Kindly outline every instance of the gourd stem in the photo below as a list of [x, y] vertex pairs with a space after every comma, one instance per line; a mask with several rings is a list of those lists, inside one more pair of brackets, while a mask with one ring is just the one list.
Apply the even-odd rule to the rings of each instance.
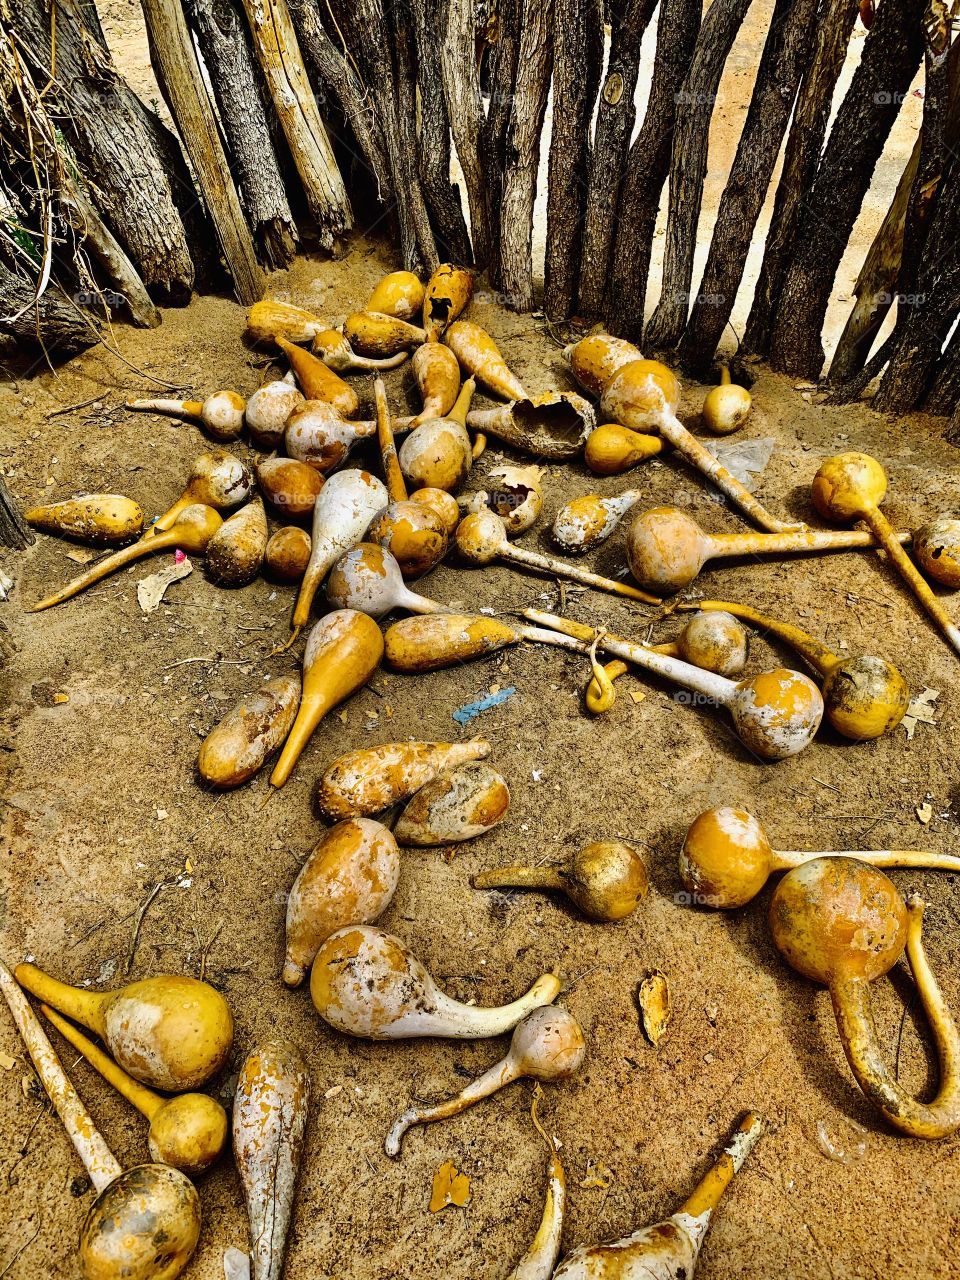
[[948, 1136], [960, 1129], [960, 1035], [926, 958], [921, 937], [924, 904], [914, 895], [907, 900], [908, 920], [906, 952], [935, 1044], [940, 1068], [940, 1086], [936, 1096], [928, 1103], [921, 1102], [912, 1096], [894, 1079], [882, 1057], [873, 1016], [868, 983], [859, 978], [833, 982], [830, 990], [841, 1041], [850, 1066], [863, 1092], [896, 1129], [913, 1137], [935, 1139]]
[[659, 434], [695, 465], [720, 491], [764, 529], [775, 533], [794, 526], [772, 515], [717, 459], [713, 454], [702, 445], [672, 413], [665, 409], [658, 421]]
[[471, 376], [463, 383], [456, 400], [446, 419], [459, 423], [466, 430], [466, 418], [476, 385], [475, 379]]
[[739, 1172], [746, 1158], [765, 1129], [763, 1120], [757, 1113], [749, 1112], [743, 1118], [721, 1156], [697, 1186], [678, 1211], [696, 1218], [712, 1213], [735, 1174]]
[[726, 612], [782, 639], [798, 652], [823, 678], [829, 675], [841, 662], [840, 658], [814, 637], [793, 624], [780, 621], [749, 606], [737, 603], [717, 600], [702, 600], [680, 603], [677, 608], [684, 611], [719, 611]]
[[498, 1007], [480, 1007], [468, 1006], [447, 998], [438, 1001], [436, 1018], [438, 1026], [442, 1025], [442, 1033], [449, 1038], [491, 1037], [512, 1030], [520, 1020], [535, 1009], [553, 1003], [560, 989], [560, 981], [553, 973], [541, 976], [525, 994], [509, 1004]]
[[[606, 634], [599, 641], [599, 646], [605, 651], [701, 694], [725, 706], [729, 703], [737, 687], [731, 680], [674, 658], [657, 653], [643, 645], [627, 641], [617, 636]], [[528, 609], [523, 612], [524, 617], [570, 635], [579, 637], [593, 639], [595, 630], [536, 609]]]
[[151, 399], [128, 400], [125, 407], [130, 410], [197, 419], [202, 415], [202, 402], [193, 400], [183, 400], [159, 398]]
[[472, 877], [472, 885], [477, 889], [525, 888], [563, 890], [566, 886], [566, 879], [562, 868], [554, 866], [531, 867], [527, 866], [510, 866], [484, 871]]
[[906, 554], [883, 513], [876, 506], [863, 511], [863, 518], [887, 553], [893, 563], [933, 620], [940, 626], [953, 649], [960, 655], [960, 628], [954, 623], [926, 581]]
[[98, 993], [72, 986], [48, 975], [33, 964], [24, 963], [16, 966], [14, 973], [17, 983], [46, 1004], [103, 1036], [105, 1030], [103, 1006], [113, 993]]
[[399, 1154], [403, 1137], [409, 1128], [417, 1124], [424, 1124], [449, 1118], [459, 1114], [475, 1103], [488, 1097], [519, 1076], [509, 1057], [500, 1061], [466, 1086], [460, 1093], [442, 1102], [428, 1106], [410, 1108], [395, 1121], [385, 1141], [385, 1150], [388, 1155], [395, 1156]]
[[662, 599], [647, 593], [632, 585], [598, 575], [571, 563], [537, 553], [505, 542], [499, 549], [498, 554], [504, 559], [530, 567], [556, 574], [601, 590], [653, 605], [662, 605]]
[[438, 613], [447, 611], [445, 606], [427, 597], [408, 589], [404, 589], [397, 600], [396, 604], [411, 612], [419, 614], [427, 614]]
[[46, 1004], [41, 1004], [41, 1010], [44, 1015], [70, 1044], [81, 1053], [94, 1069], [146, 1118], [152, 1120], [165, 1103], [164, 1099], [145, 1086], [134, 1080], [98, 1046], [68, 1021]]
[[936, 853], [928, 850], [902, 850], [838, 851], [791, 851], [771, 850], [771, 871], [788, 870], [818, 858], [833, 857], [853, 857], [859, 861], [876, 867], [930, 869], [960, 872], [960, 856]]
[[42, 1083], [97, 1192], [101, 1192], [122, 1173], [121, 1167], [95, 1127], [90, 1115], [70, 1081], [37, 1018], [6, 965], [0, 962], [0, 987]]
[[408, 497], [407, 487], [399, 463], [395, 446], [384, 382], [378, 378], [374, 384], [377, 418], [378, 440], [388, 493], [391, 502], [407, 501]]
[[166, 512], [157, 519], [146, 533], [143, 540], [150, 538], [151, 542], [157, 532], [167, 531], [186, 507], [192, 504], [195, 500], [189, 492], [185, 492]]
[[763, 534], [748, 533], [705, 535], [709, 544], [709, 558], [740, 556], [755, 553], [778, 553], [838, 550], [876, 547], [880, 541], [869, 531], [857, 529], [825, 530], [805, 528], [797, 530], [777, 530]]

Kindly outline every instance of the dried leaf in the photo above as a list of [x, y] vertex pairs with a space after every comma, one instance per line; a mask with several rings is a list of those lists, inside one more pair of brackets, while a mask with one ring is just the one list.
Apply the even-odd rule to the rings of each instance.
[[591, 1189], [608, 1190], [615, 1178], [614, 1172], [601, 1162], [588, 1159], [585, 1177], [577, 1185], [582, 1189]]
[[149, 615], [158, 608], [168, 587], [173, 583], [192, 573], [192, 565], [187, 557], [180, 562], [171, 564], [165, 568], [139, 581], [137, 585], [137, 599], [142, 612]]
[[449, 1206], [463, 1207], [468, 1203], [470, 1195], [470, 1181], [467, 1175], [460, 1172], [451, 1161], [445, 1161], [434, 1174], [429, 1211], [435, 1213]]
[[907, 711], [901, 722], [906, 731], [908, 740], [913, 738], [917, 723], [920, 722], [931, 725], [935, 725], [936, 721], [933, 714], [933, 704], [940, 695], [940, 690], [925, 688], [922, 693], [910, 701]]
[[5, 1053], [0, 1053], [0, 1066], [3, 1070], [8, 1071], [12, 1069], [16, 1062], [16, 1059]]
[[630, 691], [630, 696], [634, 704], [638, 704], [645, 700], [646, 695], [644, 692], [637, 690]]
[[671, 1014], [670, 992], [666, 976], [660, 970], [655, 970], [647, 976], [641, 984], [638, 993], [638, 1002], [641, 1010], [643, 1030], [650, 1042], [656, 1047], [668, 1026]]
[[929, 803], [925, 802], [915, 807], [916, 816], [923, 825], [928, 825], [932, 819], [933, 815], [933, 806]]

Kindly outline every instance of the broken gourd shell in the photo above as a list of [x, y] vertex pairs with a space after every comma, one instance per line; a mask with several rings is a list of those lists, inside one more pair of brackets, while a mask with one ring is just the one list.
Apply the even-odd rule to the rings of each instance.
[[326, 831], [301, 868], [287, 899], [285, 957], [282, 977], [287, 986], [296, 987], [303, 981], [321, 945], [329, 936], [348, 925], [373, 923], [391, 903], [400, 875], [400, 856], [396, 838], [383, 824], [365, 816], [342, 820]]
[[233, 1035], [233, 1019], [228, 1003], [207, 983], [182, 975], [156, 975], [113, 991], [95, 992], [61, 983], [32, 964], [20, 964], [14, 972], [18, 983], [45, 1003], [103, 1037], [116, 1062], [136, 1080], [153, 1087], [174, 1093], [198, 1087], [223, 1067], [229, 1056]]
[[130, 540], [142, 532], [145, 517], [139, 505], [123, 495], [107, 494], [89, 494], [81, 497], [49, 505], [33, 507], [24, 513], [24, 518], [28, 524], [45, 532], [73, 538], [97, 546], [115, 546]]
[[395, 824], [394, 834], [399, 844], [425, 847], [434, 847], [477, 838], [499, 824], [506, 816], [510, 802], [509, 788], [502, 775], [485, 763], [476, 761], [463, 764], [449, 771], [445, 771], [426, 784], [411, 798]]
[[359, 400], [353, 388], [336, 374], [318, 357], [300, 347], [288, 342], [281, 337], [276, 342], [285, 353], [299, 385], [308, 401], [322, 401], [333, 406], [346, 418], [355, 416], [359, 408]]
[[462, 369], [488, 391], [508, 401], [524, 400], [529, 399], [523, 385], [507, 365], [494, 339], [481, 327], [469, 321], [457, 320], [447, 328], [443, 341], [454, 352]]
[[480, 738], [463, 743], [448, 743], [425, 741], [394, 742], [350, 752], [337, 758], [323, 773], [317, 786], [316, 801], [321, 816], [329, 820], [375, 814], [407, 799], [444, 771], [490, 755], [490, 743]]
[[305, 403], [305, 398], [300, 390], [291, 382], [281, 379], [264, 384], [254, 392], [247, 403], [246, 422], [251, 438], [262, 449], [278, 449], [283, 442], [287, 421], [291, 414]]
[[398, 319], [410, 321], [419, 314], [423, 306], [425, 293], [424, 286], [418, 277], [411, 271], [396, 271], [383, 276], [374, 289], [366, 304], [365, 310], [389, 316]]
[[473, 411], [467, 417], [467, 425], [470, 429], [499, 439], [519, 450], [551, 461], [567, 461], [582, 454], [586, 440], [595, 426], [595, 413], [592, 405], [577, 393], [551, 391], [538, 396], [521, 398], [493, 408]]
[[680, 402], [680, 385], [674, 373], [659, 361], [638, 359], [620, 366], [604, 387], [601, 402], [603, 416], [635, 431], [642, 432], [648, 428], [656, 430], [665, 410], [675, 415]]
[[324, 482], [323, 476], [316, 468], [292, 458], [273, 457], [261, 461], [256, 468], [257, 481], [262, 494], [272, 509], [284, 517], [290, 519], [311, 515], [316, 501]]
[[640, 463], [663, 452], [666, 444], [661, 437], [633, 431], [616, 423], [604, 423], [594, 429], [587, 438], [584, 449], [584, 461], [592, 473], [602, 476], [620, 474], [629, 470]]
[[913, 536], [913, 550], [918, 563], [923, 572], [938, 582], [953, 589], [960, 589], [960, 520], [941, 516], [919, 529]]
[[500, 517], [503, 521], [508, 537], [517, 537], [531, 527], [540, 516], [543, 505], [543, 495], [541, 483], [544, 468], [537, 466], [514, 467], [505, 465], [494, 469], [489, 473], [491, 483], [489, 488], [477, 494], [471, 502], [471, 508], [475, 510], [478, 504], [483, 505]]
[[197, 766], [202, 779], [217, 789], [228, 789], [242, 785], [257, 773], [268, 759], [284, 742], [295, 720], [300, 700], [301, 684], [299, 675], [292, 674], [274, 678], [241, 699], [211, 731], [202, 742], [198, 756]]
[[395, 317], [370, 311], [352, 313], [345, 320], [343, 326], [344, 335], [358, 354], [371, 357], [389, 357], [411, 349], [427, 340], [423, 329]]
[[473, 289], [473, 272], [449, 263], [438, 265], [428, 282], [423, 299], [423, 325], [428, 341], [437, 340], [451, 323], [456, 320], [469, 302]]
[[576, 343], [570, 344], [564, 349], [563, 354], [575, 379], [584, 390], [598, 399], [601, 395], [604, 387], [622, 366], [642, 358], [642, 351], [631, 342], [603, 332], [598, 332], [587, 336]]
[[284, 526], [279, 529], [269, 538], [264, 555], [264, 567], [269, 577], [276, 582], [287, 584], [300, 582], [305, 574], [311, 553], [311, 537], [305, 530], [297, 526]]
[[262, 500], [258, 497], [222, 522], [206, 547], [206, 572], [211, 581], [222, 587], [239, 587], [249, 584], [258, 575], [263, 564], [268, 534], [266, 516]]
[[280, 338], [296, 343], [308, 343], [321, 331], [327, 327], [325, 322], [311, 312], [293, 305], [269, 299], [265, 299], [250, 306], [247, 318], [247, 334], [254, 341], [273, 343]]

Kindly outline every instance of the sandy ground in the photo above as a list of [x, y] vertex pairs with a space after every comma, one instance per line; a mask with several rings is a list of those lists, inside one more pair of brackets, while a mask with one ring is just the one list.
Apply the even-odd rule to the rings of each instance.
[[[78, 571], [68, 544], [43, 536], [29, 552], [0, 558], [16, 588], [0, 614], [6, 685], [0, 763], [6, 772], [3, 956], [30, 956], [72, 981], [106, 986], [161, 970], [205, 973], [230, 1000], [238, 1023], [232, 1064], [212, 1088], [227, 1100], [239, 1061], [259, 1039], [281, 1033], [300, 1045], [310, 1065], [315, 1096], [288, 1266], [289, 1280], [497, 1280], [526, 1248], [540, 1217], [547, 1153], [528, 1120], [529, 1087], [518, 1085], [456, 1120], [411, 1134], [398, 1164], [382, 1155], [383, 1134], [411, 1096], [441, 1098], [501, 1056], [507, 1042], [374, 1045], [339, 1038], [318, 1021], [305, 991], [290, 993], [279, 982], [285, 892], [319, 834], [311, 784], [340, 751], [406, 736], [487, 737], [514, 796], [508, 821], [481, 841], [444, 853], [410, 851], [384, 926], [403, 936], [452, 996], [490, 1005], [511, 999], [549, 968], [563, 976], [565, 1002], [587, 1029], [591, 1057], [577, 1081], [547, 1090], [542, 1114], [562, 1142], [571, 1193], [563, 1247], [617, 1236], [674, 1210], [745, 1107], [760, 1106], [771, 1126], [715, 1219], [698, 1272], [705, 1279], [928, 1277], [960, 1274], [956, 1140], [929, 1144], [893, 1136], [856, 1088], [840, 1048], [828, 995], [788, 971], [769, 941], [766, 892], [748, 908], [725, 916], [692, 910], [677, 899], [676, 855], [688, 822], [710, 804], [739, 803], [761, 818], [774, 844], [784, 848], [957, 847], [956, 761], [945, 742], [960, 712], [954, 659], [878, 555], [725, 565], [703, 573], [698, 587], [793, 618], [843, 653], [878, 651], [897, 662], [915, 693], [937, 689], [936, 724], [857, 746], [827, 732], [799, 759], [762, 766], [744, 753], [721, 715], [684, 706], [665, 685], [627, 676], [611, 715], [591, 721], [581, 708], [586, 666], [580, 658], [530, 646], [417, 680], [383, 673], [318, 730], [289, 785], [265, 807], [266, 777], [223, 797], [205, 792], [194, 774], [198, 741], [243, 692], [296, 665], [296, 655], [267, 656], [286, 633], [293, 592], [259, 581], [238, 592], [216, 590], [197, 567], [149, 618], [140, 613], [134, 585], [160, 565], [133, 568], [53, 612], [26, 616], [24, 606]], [[101, 349], [33, 379], [0, 384], [0, 467], [23, 503], [89, 490], [126, 491], [153, 514], [171, 503], [204, 439], [195, 428], [127, 414], [117, 406], [158, 379], [202, 389], [229, 385], [247, 393], [274, 372], [242, 343], [243, 311], [229, 300], [207, 297], [166, 316], [156, 333], [115, 332], [125, 363]], [[861, 405], [839, 410], [810, 403], [788, 380], [762, 374], [754, 388], [756, 412], [744, 435], [777, 441], [758, 491], [775, 510], [811, 517], [806, 493], [821, 456], [866, 448], [889, 466], [888, 516], [901, 528], [960, 505], [956, 457], [932, 419], [882, 420]], [[0, 1080], [0, 1274], [14, 1280], [77, 1276], [74, 1240], [92, 1196], [58, 1122], [40, 1102], [9, 1019], [0, 1018]], [[634, 917], [616, 926], [589, 925], [555, 898], [474, 892], [470, 873], [503, 862], [559, 856], [600, 835], [631, 838], [644, 848], [655, 890]], [[573, 494], [641, 486], [645, 504], [680, 503], [716, 532], [744, 526], [673, 460], [599, 483], [578, 465], [549, 468], [545, 519], [524, 541], [544, 549], [551, 514]], [[337, 320], [392, 263], [382, 248], [360, 241], [347, 262], [301, 262], [272, 289]], [[874, 990], [879, 1038], [906, 1088], [930, 1094], [937, 1075], [904, 971]], [[508, 610], [559, 601], [555, 582], [499, 568], [471, 572], [446, 562], [421, 587], [443, 602]], [[950, 1005], [960, 1009], [957, 885], [954, 876], [894, 872], [898, 885], [928, 898], [927, 948]], [[536, 320], [477, 305], [471, 314], [495, 334], [514, 368], [534, 390], [569, 385], [558, 351]], [[223, 1251], [247, 1238], [239, 1184], [227, 1159], [202, 1181], [204, 1232], [190, 1277], [221, 1278]], [[123, 1164], [146, 1158], [145, 1123], [66, 1051], [77, 1085]], [[675, 1018], [657, 1051], [644, 1041], [635, 1000], [638, 983], [654, 967], [669, 975]], [[646, 634], [646, 612], [598, 595], [566, 591], [566, 609], [630, 634]], [[427, 1212], [432, 1174], [448, 1158], [472, 1180], [468, 1207]], [[517, 694], [461, 732], [450, 713], [482, 693], [513, 685]], [[415, 402], [409, 370], [389, 376], [391, 403]], [[622, 534], [593, 557], [602, 572], [623, 566]], [[758, 639], [750, 670], [789, 659]], [[165, 884], [147, 910], [131, 957], [135, 914], [157, 884]], [[693, 422], [704, 388], [686, 386], [683, 414]], [[468, 484], [474, 488], [502, 454], [491, 449]]]

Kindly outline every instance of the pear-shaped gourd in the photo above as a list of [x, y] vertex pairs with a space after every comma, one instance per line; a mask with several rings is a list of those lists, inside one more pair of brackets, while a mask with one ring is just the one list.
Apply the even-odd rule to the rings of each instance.
[[266, 516], [262, 500], [258, 497], [222, 522], [206, 547], [206, 571], [209, 578], [219, 586], [236, 587], [247, 585], [258, 575], [263, 564], [268, 535]]
[[355, 351], [364, 356], [381, 358], [394, 356], [401, 351], [407, 351], [425, 341], [426, 335], [423, 329], [404, 320], [381, 313], [366, 311], [350, 314], [343, 323], [343, 333]]
[[457, 320], [447, 328], [443, 341], [454, 352], [462, 369], [485, 389], [506, 400], [516, 401], [529, 399], [522, 384], [507, 365], [494, 339], [484, 329], [470, 321]]
[[114, 546], [130, 540], [142, 532], [145, 517], [139, 505], [123, 495], [107, 494], [89, 494], [82, 497], [31, 508], [24, 513], [24, 518], [28, 524], [43, 531], [68, 537], [97, 546]]
[[412, 321], [420, 312], [424, 303], [425, 290], [421, 280], [411, 271], [396, 271], [383, 276], [374, 289], [365, 306], [365, 311], [380, 313], [394, 318]]
[[252, 340], [273, 344], [279, 336], [293, 343], [308, 343], [327, 326], [324, 321], [311, 312], [287, 303], [266, 299], [250, 306], [247, 318], [247, 334]]
[[317, 1012], [332, 1028], [356, 1037], [383, 1040], [434, 1036], [450, 1038], [482, 1038], [501, 1034], [517, 1025], [532, 1010], [552, 1003], [559, 992], [560, 983], [554, 974], [541, 975], [525, 995], [502, 1007], [492, 1008], [462, 1004], [443, 993], [422, 964], [400, 939], [371, 926], [354, 926], [340, 930], [325, 941], [318, 952], [311, 973], [311, 996]]
[[234, 1101], [232, 1129], [234, 1156], [244, 1193], [249, 1218], [252, 1262], [252, 1280], [281, 1280], [298, 1174], [304, 1154], [306, 1125], [310, 1102], [310, 1077], [299, 1050], [285, 1041], [267, 1041], [246, 1058], [239, 1073]]
[[615, 423], [603, 423], [595, 428], [587, 438], [584, 448], [584, 460], [588, 468], [596, 475], [608, 475], [621, 474], [642, 462], [663, 452], [667, 446], [662, 437], [634, 431]]
[[266, 682], [252, 693], [245, 695], [207, 735], [200, 746], [197, 765], [201, 777], [217, 790], [238, 787], [254, 776], [286, 739], [295, 720], [300, 703], [301, 683], [299, 675], [292, 674], [277, 677]]
[[731, 383], [729, 367], [722, 365], [719, 385], [712, 388], [705, 398], [701, 414], [702, 420], [707, 429], [718, 435], [725, 435], [733, 433], [741, 427], [749, 416], [752, 406], [752, 398], [748, 389]]
[[427, 487], [450, 492], [458, 487], [469, 472], [473, 459], [472, 447], [465, 425], [470, 402], [475, 388], [474, 380], [470, 377], [462, 386], [454, 406], [446, 417], [420, 421], [404, 440], [398, 455], [403, 477], [412, 490]]
[[412, 368], [418, 384], [423, 406], [421, 412], [410, 422], [412, 427], [433, 419], [445, 417], [455, 405], [461, 386], [460, 368], [456, 357], [447, 345], [437, 342], [426, 342], [415, 351], [412, 360]]
[[353, 751], [339, 757], [324, 771], [317, 785], [316, 800], [320, 815], [329, 820], [376, 814], [408, 798], [444, 771], [490, 755], [490, 743], [479, 738], [464, 743], [449, 743], [407, 740]]
[[401, 845], [434, 847], [477, 838], [490, 830], [505, 818], [510, 804], [509, 788], [503, 776], [486, 763], [473, 761], [443, 772], [423, 786], [409, 801], [394, 826], [394, 835]]
[[256, 468], [257, 481], [264, 498], [273, 510], [286, 519], [294, 519], [312, 514], [315, 503], [324, 482], [323, 476], [315, 467], [291, 458], [273, 457], [264, 460]]
[[620, 367], [642, 358], [642, 351], [631, 342], [601, 331], [589, 335], [563, 349], [563, 354], [575, 379], [584, 390], [597, 398], [601, 396], [603, 389]]
[[586, 1043], [582, 1028], [574, 1016], [562, 1007], [545, 1006], [532, 1011], [515, 1027], [507, 1055], [451, 1099], [435, 1105], [410, 1108], [399, 1117], [392, 1127], [385, 1142], [386, 1153], [391, 1156], [399, 1155], [402, 1138], [413, 1125], [430, 1123], [455, 1116], [518, 1079], [531, 1078], [541, 1082], [555, 1082], [570, 1079], [580, 1070], [586, 1055]]
[[314, 467], [325, 475], [343, 463], [351, 449], [360, 441], [376, 433], [376, 422], [359, 422], [348, 420], [337, 407], [323, 400], [307, 400], [291, 413], [287, 421], [284, 436], [284, 445], [289, 456]]
[[62, 603], [119, 569], [144, 557], [168, 549], [180, 549], [192, 554], [203, 554], [222, 523], [221, 517], [212, 507], [197, 504], [186, 507], [179, 515], [171, 528], [161, 533], [146, 537], [101, 559], [83, 574], [67, 584], [57, 592], [35, 604], [30, 612], [38, 612]]
[[219, 390], [203, 401], [168, 399], [141, 399], [128, 401], [126, 405], [128, 409], [178, 417], [200, 424], [213, 439], [224, 442], [235, 440], [242, 434], [246, 405], [244, 397], [231, 390]]
[[507, 867], [479, 873], [472, 878], [473, 887], [482, 889], [525, 888], [556, 890], [563, 892], [584, 915], [595, 921], [608, 922], [623, 919], [634, 911], [649, 891], [649, 878], [643, 858], [633, 846], [620, 841], [604, 840], [589, 843], [572, 856], [566, 863]]
[[152, 1160], [172, 1167], [192, 1176], [203, 1173], [220, 1157], [227, 1140], [227, 1116], [221, 1104], [206, 1094], [193, 1092], [164, 1097], [136, 1081], [71, 1023], [46, 1005], [41, 1005], [42, 1012], [61, 1034], [94, 1068], [98, 1073], [149, 1120], [148, 1147]]
[[309, 533], [297, 526], [284, 526], [274, 532], [268, 541], [264, 556], [264, 567], [267, 575], [274, 581], [287, 584], [300, 582], [304, 578], [311, 554], [311, 539]]
[[338, 610], [328, 614], [312, 628], [304, 650], [302, 692], [297, 715], [270, 778], [271, 785], [279, 787], [284, 785], [317, 726], [328, 712], [369, 681], [379, 665], [383, 652], [383, 638], [375, 622], [366, 615], [352, 610]]
[[307, 400], [324, 402], [333, 406], [345, 417], [354, 417], [359, 409], [359, 400], [353, 388], [339, 377], [324, 361], [300, 347], [288, 342], [282, 338], [278, 338], [277, 343], [284, 352], [296, 377], [297, 381]]
[[244, 462], [226, 450], [212, 450], [198, 456], [194, 461], [181, 497], [148, 529], [148, 536], [170, 529], [182, 513], [191, 505], [201, 504], [222, 512], [237, 506], [246, 501], [254, 490], [254, 477]]
[[360, 817], [343, 820], [326, 831], [301, 868], [288, 897], [286, 916], [286, 948], [282, 978], [288, 986], [297, 987], [306, 975], [322, 943], [332, 934], [348, 925], [373, 923], [391, 903], [399, 878], [400, 857], [397, 841], [388, 828], [373, 819]]
[[197, 1088], [225, 1065], [232, 1045], [233, 1019], [228, 1003], [211, 985], [188, 976], [163, 974], [137, 981], [117, 990], [100, 992], [69, 986], [27, 963], [16, 966], [16, 982], [54, 1009], [81, 1023], [102, 1038], [119, 1065], [141, 1083], [171, 1092]]
[[253, 393], [247, 404], [246, 421], [250, 436], [257, 445], [264, 449], [278, 449], [283, 442], [288, 418], [297, 409], [303, 406], [305, 398], [300, 390], [290, 381], [282, 379], [266, 383]]

